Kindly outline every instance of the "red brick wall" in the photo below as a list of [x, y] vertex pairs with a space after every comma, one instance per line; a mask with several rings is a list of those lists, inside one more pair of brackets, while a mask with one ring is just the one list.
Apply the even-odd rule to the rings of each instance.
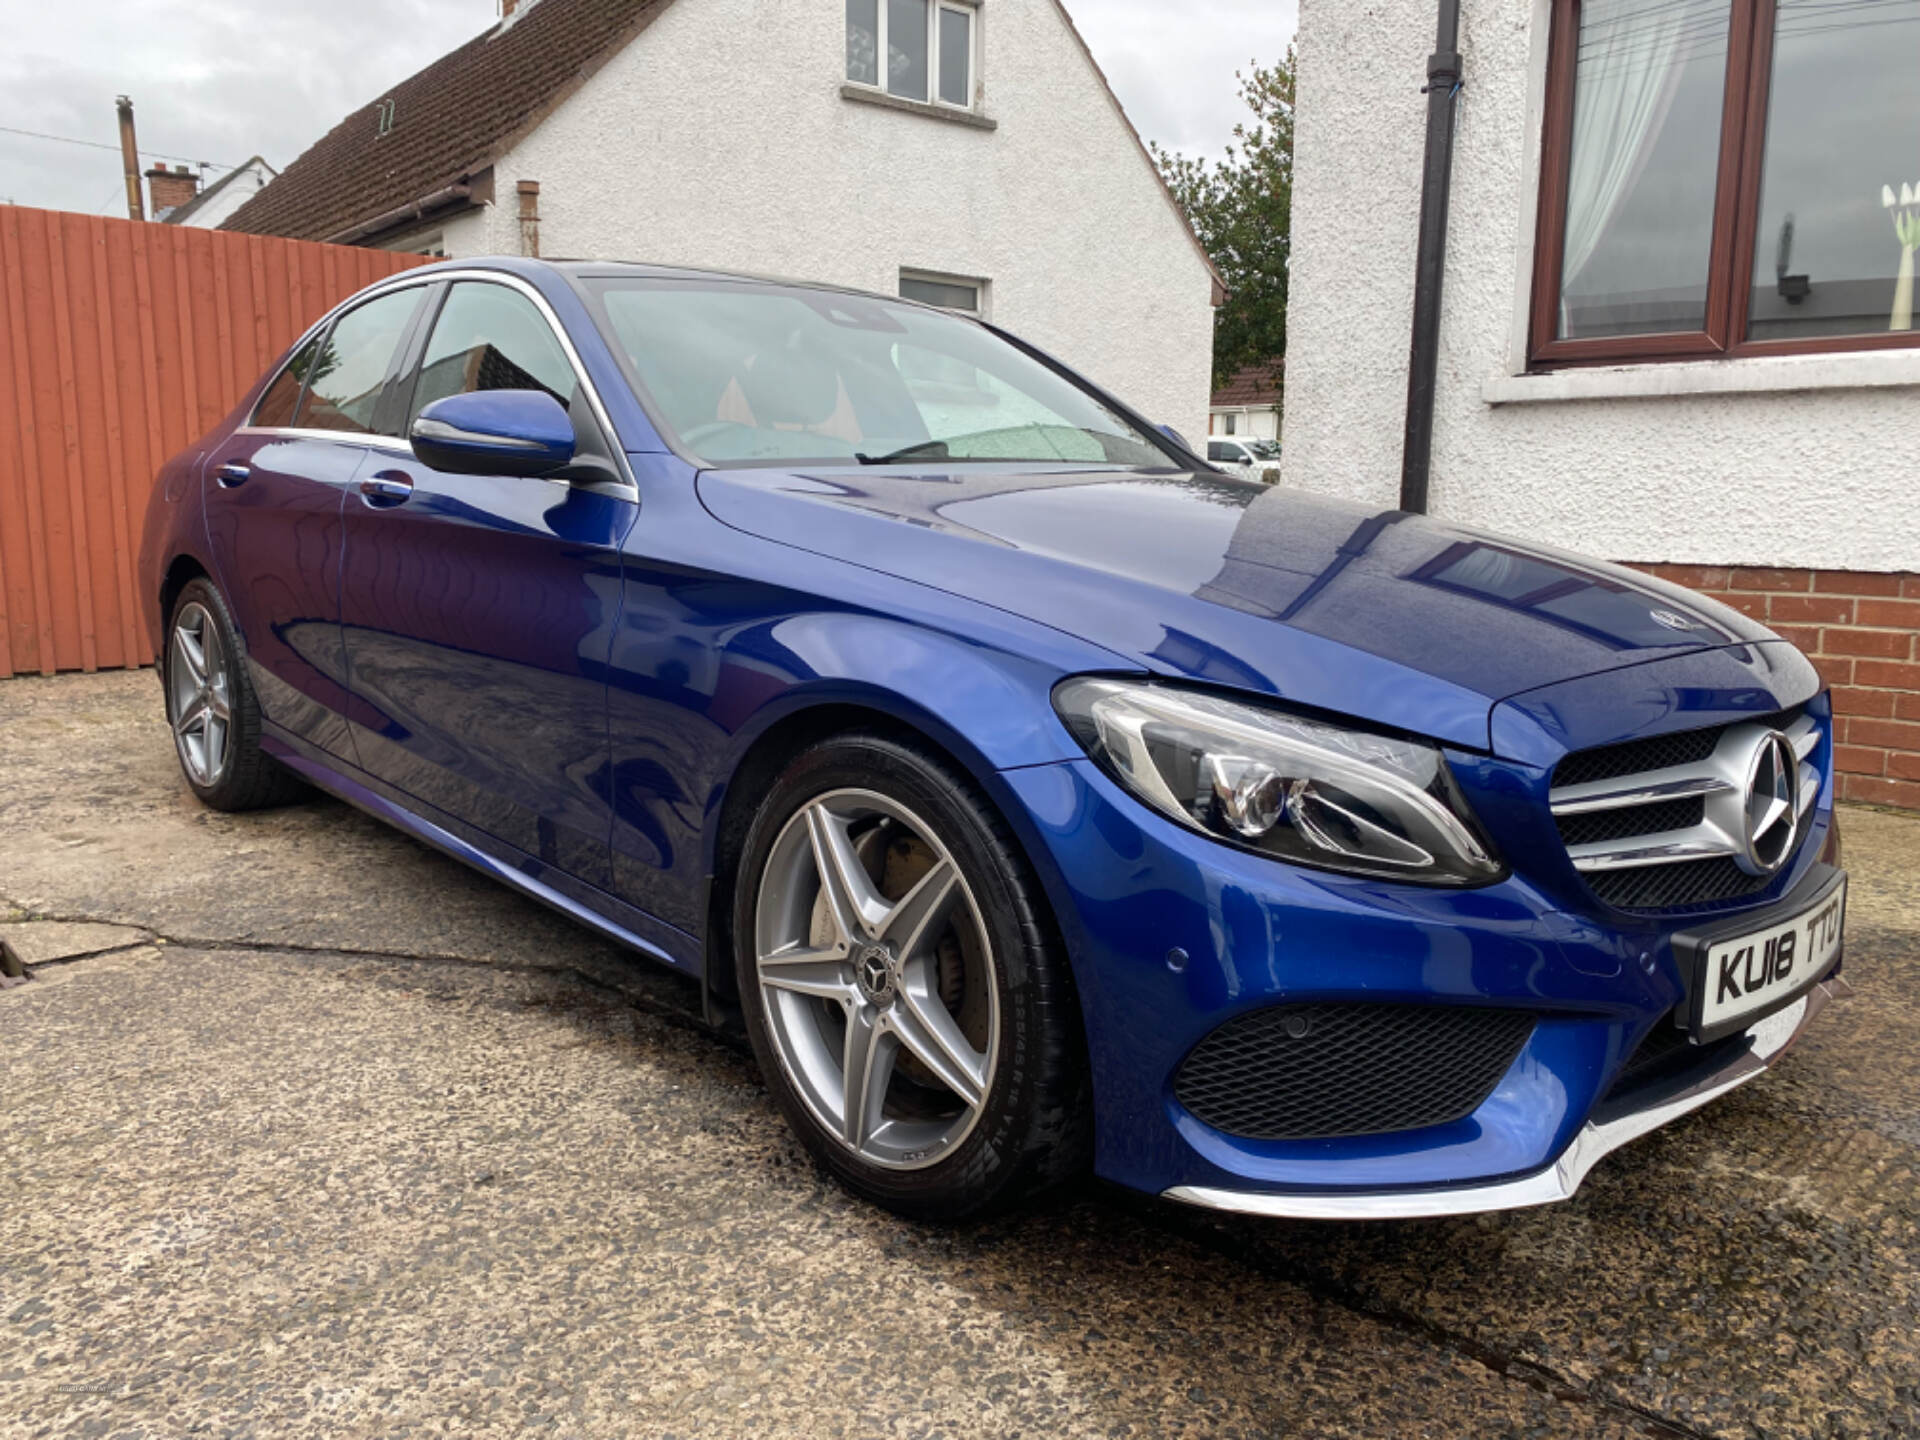
[[1808, 654], [1833, 689], [1839, 798], [1920, 810], [1920, 574], [1904, 574], [1662, 564], [1636, 567], [1706, 594], [1761, 621]]

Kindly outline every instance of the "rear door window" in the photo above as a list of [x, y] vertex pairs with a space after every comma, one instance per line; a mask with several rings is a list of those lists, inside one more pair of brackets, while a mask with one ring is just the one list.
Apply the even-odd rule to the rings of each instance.
[[375, 422], [379, 401], [392, 372], [395, 355], [425, 290], [417, 285], [373, 299], [342, 315], [334, 324], [317, 356], [310, 361], [306, 395], [299, 408], [298, 427], [361, 434], [377, 434]]
[[254, 411], [251, 424], [262, 427], [287, 427], [292, 425], [306, 375], [321, 345], [322, 336], [315, 336], [297, 352], [263, 393]]

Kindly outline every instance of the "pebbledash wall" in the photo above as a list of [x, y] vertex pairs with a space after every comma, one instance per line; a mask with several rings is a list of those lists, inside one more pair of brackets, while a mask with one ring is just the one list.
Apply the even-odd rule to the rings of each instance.
[[[437, 238], [448, 257], [523, 253], [515, 190], [522, 179], [539, 182], [540, 250], [546, 256], [632, 259], [822, 280], [892, 295], [903, 269], [985, 280], [987, 317], [1081, 369], [1152, 419], [1194, 436], [1206, 433], [1213, 329], [1212, 274], [1063, 11], [1052, 2], [980, 5], [982, 128], [842, 98], [847, 34], [844, 4], [703, 0], [672, 5], [494, 166], [494, 204], [381, 244], [401, 249]], [[752, 36], [751, 63], [741, 63], [742, 36]]]
[[[1441, 331], [1430, 509], [1438, 517], [1612, 558], [1700, 589], [1760, 619], [1810, 652], [1835, 688], [1842, 798], [1920, 809], [1920, 476], [1911, 459], [1920, 388], [1920, 350], [1611, 367], [1527, 374], [1525, 351], [1546, 60], [1548, 0], [1461, 0], [1466, 84], [1461, 96]], [[1419, 89], [1434, 36], [1433, 0], [1303, 0], [1298, 38], [1298, 98], [1283, 483], [1397, 505], [1426, 102]]]

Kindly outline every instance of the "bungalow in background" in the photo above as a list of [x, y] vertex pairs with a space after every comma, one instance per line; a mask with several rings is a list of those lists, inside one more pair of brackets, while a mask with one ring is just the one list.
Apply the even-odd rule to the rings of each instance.
[[347, 117], [226, 223], [229, 229], [464, 258], [492, 253], [630, 259], [789, 276], [904, 296], [990, 319], [1081, 369], [1157, 422], [1196, 434], [1206, 414], [1217, 275], [1059, 0], [847, 0], [771, 6], [746, 0], [509, 0], [501, 22]]

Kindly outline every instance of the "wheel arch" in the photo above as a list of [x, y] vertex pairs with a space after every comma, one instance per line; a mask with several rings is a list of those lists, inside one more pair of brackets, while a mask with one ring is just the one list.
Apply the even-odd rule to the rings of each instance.
[[1035, 827], [989, 756], [937, 712], [911, 697], [883, 687], [840, 684], [793, 692], [755, 717], [759, 723], [735, 736], [745, 743], [711, 812], [707, 832], [703, 990], [709, 1020], [731, 1029], [739, 1023], [739, 1001], [733, 965], [732, 904], [744, 842], [756, 811], [756, 800], [795, 756], [822, 740], [850, 733], [872, 733], [918, 748], [962, 774], [976, 788], [1010, 832], [1019, 853], [1038, 882], [1051, 937], [1066, 960], [1077, 994], [1082, 1041], [1088, 1018], [1067, 885]]

